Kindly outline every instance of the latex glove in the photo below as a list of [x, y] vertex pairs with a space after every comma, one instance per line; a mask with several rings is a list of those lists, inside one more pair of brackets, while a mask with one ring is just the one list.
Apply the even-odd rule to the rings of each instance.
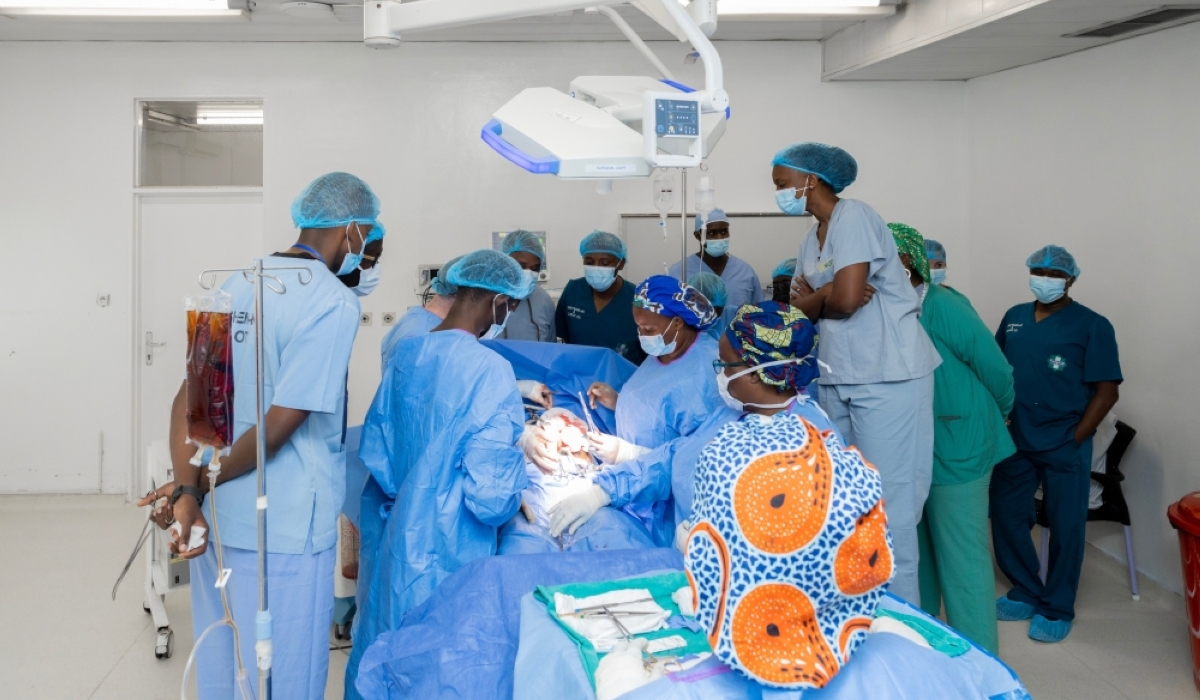
[[597, 700], [613, 700], [652, 681], [659, 675], [646, 670], [643, 656], [648, 647], [648, 641], [643, 638], [637, 638], [628, 641], [624, 640], [617, 643], [614, 650], [601, 659], [595, 671], [596, 691]]
[[592, 452], [605, 464], [615, 465], [638, 457], [648, 451], [647, 449], [630, 443], [612, 435], [589, 432], [588, 436]]
[[686, 553], [686, 549], [689, 536], [692, 525], [687, 519], [678, 524], [675, 532], [674, 545], [681, 553]]
[[599, 486], [591, 485], [588, 489], [565, 499], [554, 505], [548, 510], [548, 514], [551, 518], [550, 529], [551, 536], [558, 537], [564, 530], [569, 528], [569, 533], [574, 535], [577, 529], [589, 520], [601, 508], [612, 503], [609, 495]]
[[556, 472], [559, 464], [559, 455], [555, 453], [543, 428], [540, 424], [536, 423], [531, 425], [526, 425], [521, 437], [518, 441], [518, 446], [523, 452], [526, 458], [544, 473], [551, 474]]
[[608, 384], [601, 382], [595, 382], [589, 386], [587, 393], [592, 409], [596, 409], [597, 403], [604, 406], [610, 410], [615, 410], [618, 398], [618, 393]]
[[553, 397], [552, 393], [548, 387], [542, 383], [534, 380], [517, 380], [518, 389], [521, 396], [548, 409], [553, 407]]

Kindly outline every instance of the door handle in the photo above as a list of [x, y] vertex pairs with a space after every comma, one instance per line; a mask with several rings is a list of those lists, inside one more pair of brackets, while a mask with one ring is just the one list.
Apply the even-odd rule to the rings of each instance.
[[165, 346], [167, 342], [153, 342], [153, 332], [146, 332], [146, 340], [145, 344], [146, 358], [146, 365], [150, 367], [153, 363], [153, 348]]

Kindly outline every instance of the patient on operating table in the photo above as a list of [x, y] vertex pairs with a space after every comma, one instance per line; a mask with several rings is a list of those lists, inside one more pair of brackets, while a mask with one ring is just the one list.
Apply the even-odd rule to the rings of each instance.
[[500, 530], [498, 554], [518, 554], [609, 549], [649, 548], [653, 546], [648, 534], [634, 518], [614, 508], [606, 507], [572, 535], [565, 531], [558, 537], [550, 536], [550, 510], [566, 498], [589, 488], [593, 478], [603, 467], [589, 452], [588, 425], [571, 411], [561, 408], [552, 408], [537, 418], [541, 434], [558, 456], [558, 461], [554, 469], [546, 472], [531, 461], [525, 462], [529, 486], [523, 493], [522, 511]]

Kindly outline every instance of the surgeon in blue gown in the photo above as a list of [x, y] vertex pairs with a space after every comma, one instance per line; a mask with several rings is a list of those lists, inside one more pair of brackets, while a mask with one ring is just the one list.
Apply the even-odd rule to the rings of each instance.
[[410, 307], [385, 336], [381, 344], [382, 368], [384, 373], [397, 344], [404, 339], [427, 332], [441, 323], [446, 317], [454, 302], [455, 287], [446, 281], [444, 273], [463, 256], [459, 256], [452, 259], [440, 268], [439, 273], [431, 282], [428, 291], [428, 299], [420, 306]]
[[643, 520], [657, 546], [670, 546], [674, 539], [674, 515], [671, 500], [671, 468], [674, 452], [685, 447], [685, 439], [702, 427], [712, 414], [723, 408], [710, 363], [717, 359], [717, 342], [705, 331], [718, 319], [712, 306], [698, 291], [671, 276], [652, 276], [638, 286], [633, 300], [641, 347], [649, 356], [618, 394], [612, 387], [597, 383], [588, 390], [592, 399], [616, 411], [617, 436], [596, 436], [592, 447], [608, 466], [595, 479], [593, 488], [564, 500], [553, 508], [551, 535], [577, 530], [606, 504], [625, 509]]
[[496, 553], [497, 529], [516, 514], [526, 482], [523, 454], [516, 446], [523, 430], [524, 410], [512, 366], [478, 339], [496, 337], [518, 302], [529, 295], [533, 286], [514, 260], [496, 251], [483, 250], [468, 254], [448, 269], [447, 282], [457, 287], [454, 304], [444, 321], [428, 333], [401, 341], [367, 415], [360, 456], [383, 493], [394, 500], [379, 543], [369, 585], [369, 620], [362, 620], [353, 639], [355, 647], [367, 648], [375, 637], [358, 631], [370, 628], [377, 634], [395, 627], [405, 612], [424, 601], [442, 580], [469, 561]]

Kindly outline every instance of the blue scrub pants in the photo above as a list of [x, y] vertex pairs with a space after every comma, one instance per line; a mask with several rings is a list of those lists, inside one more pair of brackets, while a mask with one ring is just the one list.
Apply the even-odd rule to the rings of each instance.
[[[293, 700], [324, 700], [329, 664], [329, 633], [334, 607], [333, 585], [335, 550], [330, 548], [318, 553], [312, 553], [310, 536], [304, 555], [267, 554], [268, 606], [273, 619], [272, 697]], [[238, 624], [242, 659], [252, 689], [257, 693], [258, 673], [254, 647], [256, 642], [255, 619], [258, 607], [257, 556], [256, 551], [224, 547], [224, 566], [232, 570], [226, 589], [234, 621]], [[232, 629], [222, 625], [210, 633], [197, 653], [196, 674], [200, 700], [241, 700], [236, 689]], [[197, 639], [211, 623], [224, 617], [220, 593], [214, 586], [217, 576], [217, 562], [214, 547], [190, 564], [193, 625]]]
[[[1073, 440], [1054, 450], [1043, 452], [1019, 452], [994, 467], [990, 492], [990, 504], [994, 553], [998, 566], [1013, 585], [1007, 596], [1013, 600], [1033, 605], [1037, 613], [1051, 620], [1074, 620], [1074, 607], [1084, 554], [1093, 443], [1090, 438], [1079, 446]], [[1031, 531], [1036, 521], [1034, 496], [1040, 483], [1043, 490], [1043, 499], [1050, 531], [1047, 581], [1043, 584], [1039, 575], [1039, 559], [1032, 540]]]
[[866, 460], [880, 471], [885, 509], [894, 549], [895, 573], [889, 591], [916, 606], [920, 606], [920, 590], [918, 577], [919, 543], [917, 529], [932, 480], [933, 458], [933, 377], [932, 373], [925, 377], [906, 381], [871, 384], [823, 385], [820, 390], [820, 404], [843, 436], [847, 444], [858, 448]]

